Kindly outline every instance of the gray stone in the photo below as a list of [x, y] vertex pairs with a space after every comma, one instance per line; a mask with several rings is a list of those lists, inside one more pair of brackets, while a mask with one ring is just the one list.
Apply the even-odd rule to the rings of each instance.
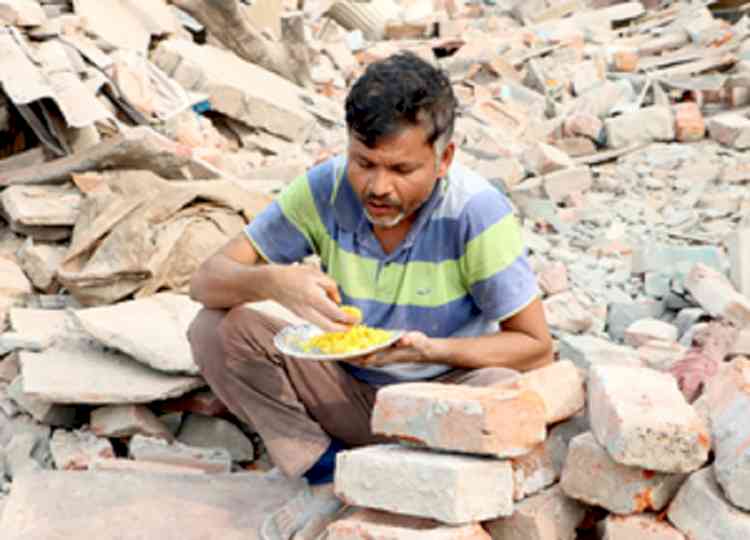
[[177, 441], [169, 442], [159, 438], [147, 437], [140, 435], [134, 435], [131, 440], [129, 446], [129, 454], [131, 458], [140, 461], [146, 461], [195, 468], [210, 473], [220, 473], [231, 472], [231, 456], [227, 450], [220, 448], [200, 448], [188, 446]]
[[198, 414], [190, 414], [183, 422], [179, 433], [178, 440], [185, 444], [196, 447], [217, 447], [227, 449], [232, 457], [233, 461], [242, 462], [253, 461], [255, 453], [253, 444], [240, 428], [226, 420]]
[[67, 252], [67, 247], [63, 246], [40, 244], [34, 245], [30, 237], [18, 253], [19, 262], [22, 268], [36, 288], [42, 291], [52, 292], [56, 286], [56, 273]]
[[55, 468], [59, 470], [87, 470], [96, 460], [114, 458], [114, 451], [112, 445], [108, 439], [98, 437], [89, 431], [69, 431], [58, 429], [53, 434], [50, 445]]
[[671, 141], [675, 139], [674, 118], [669, 107], [655, 106], [645, 107], [645, 108], [607, 119], [604, 121], [608, 146], [615, 148], [625, 147], [636, 142], [647, 143], [655, 141]]
[[260, 540], [259, 529], [264, 519], [294, 495], [302, 486], [301, 482], [255, 473], [238, 473], [227, 475], [202, 475], [148, 474], [96, 471], [47, 471], [17, 478], [0, 524], [4, 540], [26, 540], [31, 539], [62, 540], [81, 537], [82, 531], [89, 537], [104, 540], [142, 540], [147, 537], [163, 540]]
[[52, 402], [46, 401], [27, 394], [24, 388], [23, 376], [19, 374], [9, 387], [8, 392], [10, 397], [18, 404], [20, 408], [27, 412], [38, 421], [51, 426], [68, 426], [72, 424], [75, 418], [76, 412], [74, 407], [58, 405]]
[[707, 467], [697, 472], [693, 473], [683, 485], [670, 505], [667, 516], [672, 523], [690, 539], [703, 540], [747, 540], [750, 536], [750, 514], [741, 511], [733, 506], [725, 499], [720, 487], [716, 481], [711, 467]]
[[570, 446], [570, 441], [579, 435], [590, 430], [590, 424], [584, 411], [576, 415], [570, 419], [557, 425], [550, 430], [546, 444], [549, 448], [557, 478], [561, 476]]
[[52, 459], [50, 451], [49, 438], [42, 438], [33, 433], [19, 433], [14, 435], [10, 442], [5, 448], [5, 471], [8, 477], [13, 479], [17, 476], [30, 471], [38, 471], [51, 466]]
[[198, 369], [192, 358], [191, 350], [186, 335], [188, 327], [202, 306], [185, 295], [169, 293], [160, 293], [149, 297], [123, 302], [109, 306], [91, 308], [75, 311], [74, 316], [85, 331], [104, 345], [118, 350], [159, 371], [198, 374]]
[[652, 318], [660, 318], [665, 310], [664, 302], [650, 301], [642, 301], [644, 302], [620, 303], [613, 303], [609, 305], [607, 315], [607, 330], [609, 335], [613, 340], [622, 341], [624, 338], [626, 330], [632, 323], [641, 319]]
[[28, 336], [15, 332], [5, 332], [0, 335], [0, 357], [17, 350], [21, 350], [40, 351], [50, 345], [50, 341], [33, 336]]
[[559, 340], [558, 349], [560, 358], [570, 360], [579, 368], [587, 372], [595, 365], [608, 364], [641, 365], [641, 362], [635, 349], [616, 344], [604, 339], [589, 335], [567, 335]]

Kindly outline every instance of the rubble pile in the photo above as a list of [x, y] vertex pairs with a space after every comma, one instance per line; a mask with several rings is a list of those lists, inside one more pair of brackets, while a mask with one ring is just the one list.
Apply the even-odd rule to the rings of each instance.
[[[190, 355], [184, 331], [200, 307], [186, 296], [190, 276], [200, 263], [263, 209], [285, 184], [314, 164], [347, 149], [343, 105], [348, 86], [371, 62], [407, 49], [447, 71], [460, 104], [455, 133], [456, 158], [489, 179], [515, 206], [539, 283], [559, 362], [490, 391], [419, 384], [390, 387], [379, 394], [372, 427], [409, 444], [368, 447], [341, 454], [336, 481], [338, 495], [361, 509], [329, 527], [329, 538], [659, 539], [743, 539], [750, 536], [749, 451], [750, 317], [750, 22], [740, 10], [720, 19], [706, 2], [497, 0], [243, 1], [0, 0], [0, 419], [2, 535], [12, 538], [72, 537], [85, 528], [106, 539], [120, 526], [136, 537], [176, 538], [174, 516], [180, 516], [180, 538], [253, 538], [259, 522], [300, 486], [295, 482], [259, 473], [272, 467], [252, 426], [241, 425], [204, 384]], [[255, 306], [294, 321], [294, 316], [269, 301]]]

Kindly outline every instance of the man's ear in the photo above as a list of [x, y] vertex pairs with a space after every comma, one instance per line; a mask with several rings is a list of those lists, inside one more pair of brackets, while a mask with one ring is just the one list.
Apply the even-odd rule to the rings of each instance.
[[455, 144], [452, 142], [446, 146], [440, 159], [438, 171], [437, 177], [441, 178], [446, 176], [449, 169], [452, 163], [455, 153]]

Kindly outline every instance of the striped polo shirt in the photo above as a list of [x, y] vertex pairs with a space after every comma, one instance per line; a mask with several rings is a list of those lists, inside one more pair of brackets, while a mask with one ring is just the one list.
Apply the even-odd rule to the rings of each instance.
[[[361, 308], [365, 324], [372, 327], [421, 331], [430, 337], [473, 336], [499, 331], [499, 323], [527, 306], [538, 294], [537, 282], [527, 260], [520, 229], [506, 197], [480, 176], [454, 161], [446, 177], [439, 180], [429, 198], [421, 207], [407, 236], [393, 252], [386, 254], [374, 234], [363, 207], [347, 178], [345, 156], [338, 156], [320, 164], [292, 182], [278, 198], [245, 227], [248, 237], [263, 258], [272, 263], [286, 264], [298, 261], [311, 254], [319, 254], [324, 271], [338, 283], [343, 302]], [[343, 367], [357, 378], [374, 385], [434, 378], [450, 370], [450, 366], [434, 364], [397, 364], [376, 368], [363, 368], [342, 362]]]

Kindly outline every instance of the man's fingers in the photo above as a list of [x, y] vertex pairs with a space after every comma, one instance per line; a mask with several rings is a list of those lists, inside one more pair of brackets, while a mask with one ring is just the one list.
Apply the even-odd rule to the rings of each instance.
[[349, 327], [343, 324], [339, 324], [332, 320], [313, 308], [307, 308], [302, 316], [311, 323], [317, 326], [327, 332], [345, 332]]
[[325, 292], [327, 297], [336, 304], [341, 304], [341, 298], [337, 283], [331, 278], [325, 274], [321, 274], [319, 282], [321, 286]]

